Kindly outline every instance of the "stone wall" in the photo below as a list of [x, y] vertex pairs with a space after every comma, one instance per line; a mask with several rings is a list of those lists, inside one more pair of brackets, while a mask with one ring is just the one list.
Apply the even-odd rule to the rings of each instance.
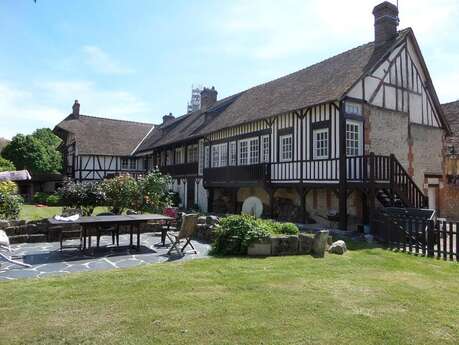
[[365, 153], [374, 152], [375, 154], [386, 155], [394, 154], [407, 171], [408, 169], [408, 138], [409, 116], [407, 113], [392, 111], [371, 106], [365, 106], [365, 110], [364, 115], [366, 119], [365, 130]]
[[425, 174], [430, 175], [436, 175], [441, 176], [442, 172], [443, 154], [442, 156], [444, 133], [443, 129], [423, 126], [415, 124], [411, 124], [412, 152], [412, 166], [414, 174], [414, 180], [418, 186], [422, 186], [424, 182], [424, 178]]
[[440, 192], [439, 203], [440, 213], [441, 217], [444, 217], [454, 221], [459, 221], [459, 185], [451, 185], [445, 182], [440, 187]]

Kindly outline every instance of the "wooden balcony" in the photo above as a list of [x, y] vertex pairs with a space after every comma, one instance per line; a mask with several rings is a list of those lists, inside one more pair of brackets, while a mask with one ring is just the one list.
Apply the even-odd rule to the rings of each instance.
[[256, 182], [269, 180], [269, 164], [263, 163], [261, 164], [250, 165], [234, 166], [230, 166], [214, 168], [208, 168], [204, 169], [203, 176], [204, 174], [204, 180], [206, 184], [217, 184], [224, 183], [228, 184], [233, 183], [256, 183]]
[[[204, 169], [204, 183], [208, 186], [237, 186], [252, 185], [260, 183], [268, 183], [279, 186], [308, 185], [323, 186], [338, 185], [340, 181], [340, 160], [336, 159], [312, 160], [305, 160], [238, 166], [232, 166]], [[407, 207], [426, 207], [427, 199], [403, 167], [393, 155], [387, 156], [370, 154], [364, 156], [346, 157], [345, 179], [347, 184], [364, 184], [374, 188], [386, 188], [401, 199]]]
[[174, 177], [177, 176], [187, 176], [191, 175], [193, 176], [197, 175], [198, 171], [198, 165], [197, 161], [192, 163], [187, 163], [174, 165], [164, 166], [160, 166], [159, 169], [161, 173], [170, 175]]

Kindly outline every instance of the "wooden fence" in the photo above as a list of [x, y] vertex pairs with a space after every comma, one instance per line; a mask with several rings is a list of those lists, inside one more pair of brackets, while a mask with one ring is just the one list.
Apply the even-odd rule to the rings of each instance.
[[459, 261], [459, 237], [458, 232], [459, 226], [459, 222], [436, 219], [430, 219], [425, 217], [399, 214], [399, 215], [388, 214], [383, 212], [377, 212], [372, 217], [371, 229], [375, 238], [389, 248], [422, 256], [434, 257], [446, 260], [454, 260]]

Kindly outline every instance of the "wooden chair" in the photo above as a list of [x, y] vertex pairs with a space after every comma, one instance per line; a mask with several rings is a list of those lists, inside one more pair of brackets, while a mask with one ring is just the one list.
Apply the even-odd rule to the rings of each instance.
[[[196, 231], [197, 227], [198, 214], [184, 214], [182, 217], [182, 222], [178, 234], [172, 233], [173, 232], [168, 233], [168, 237], [172, 240], [172, 246], [167, 253], [169, 256], [174, 249], [179, 254], [184, 255], [184, 252], [187, 246], [191, 247], [194, 254], [198, 253], [191, 242], [191, 238]], [[181, 246], [181, 245], [183, 240], [185, 245]]]
[[[112, 245], [114, 245], [115, 244], [115, 240], [116, 238], [116, 245], [119, 246], [119, 226], [105, 225], [99, 225], [101, 226], [97, 226], [96, 233], [97, 244], [97, 248], [99, 248], [100, 242], [100, 238], [103, 234], [107, 234], [111, 235], [112, 239]], [[110, 212], [104, 212], [96, 215], [97, 216], [115, 216], [115, 214]]]
[[[50, 232], [55, 229], [60, 230], [59, 233], [60, 251], [66, 248], [75, 248], [81, 251], [83, 247], [83, 237], [82, 226], [75, 224], [71, 224], [64, 226], [64, 228], [60, 229], [63, 226], [49, 227]], [[77, 214], [82, 215], [82, 211], [79, 209], [65, 208], [62, 213], [62, 216], [66, 217], [71, 216]], [[64, 245], [64, 241], [72, 239], [79, 239], [79, 245]]]

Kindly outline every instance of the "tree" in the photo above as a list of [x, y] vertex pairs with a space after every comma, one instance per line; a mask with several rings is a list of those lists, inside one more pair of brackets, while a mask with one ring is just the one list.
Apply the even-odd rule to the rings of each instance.
[[17, 134], [7, 146], [3, 149], [2, 153], [3, 157], [13, 162], [17, 169], [26, 169], [34, 173], [56, 173], [62, 171], [62, 158], [61, 154], [58, 150], [60, 139], [52, 133], [50, 129], [45, 128], [36, 130], [32, 135], [27, 135]]
[[10, 161], [0, 156], [0, 172], [5, 171], [15, 171], [16, 169], [15, 165]]

